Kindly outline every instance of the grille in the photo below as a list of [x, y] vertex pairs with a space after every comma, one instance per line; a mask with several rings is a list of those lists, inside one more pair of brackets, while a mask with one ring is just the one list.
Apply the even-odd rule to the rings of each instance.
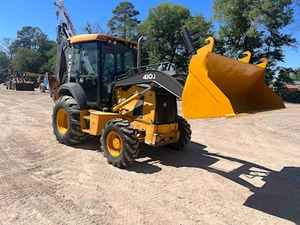
[[177, 104], [176, 97], [166, 92], [156, 93], [156, 109], [155, 124], [167, 124], [176, 122], [177, 114]]

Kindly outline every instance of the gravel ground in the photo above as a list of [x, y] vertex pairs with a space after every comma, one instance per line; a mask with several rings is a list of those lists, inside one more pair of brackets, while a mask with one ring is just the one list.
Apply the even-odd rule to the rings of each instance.
[[47, 94], [8, 91], [1, 88], [0, 93], [0, 224], [6, 225], [15, 224], [38, 225], [74, 224], [78, 225], [95, 224], [129, 224], [182, 225], [209, 224], [213, 225], [268, 224], [300, 224], [300, 105], [288, 105], [284, 110], [241, 116], [230, 119], [219, 119], [191, 121], [193, 132], [193, 141], [184, 152], [177, 152], [167, 149], [158, 149], [144, 148], [141, 157], [127, 170], [120, 170], [107, 164], [101, 153], [97, 152], [98, 144], [96, 139], [91, 139], [88, 144], [74, 148], [67, 147], [57, 143], [51, 130], [51, 113], [53, 104]]

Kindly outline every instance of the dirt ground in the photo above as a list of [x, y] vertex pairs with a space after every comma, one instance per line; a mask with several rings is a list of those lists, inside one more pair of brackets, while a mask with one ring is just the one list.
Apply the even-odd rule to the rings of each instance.
[[5, 225], [15, 224], [42, 225], [73, 224], [77, 225], [96, 224], [110, 224], [201, 225], [209, 224], [213, 225], [268, 224], [300, 224], [300, 105], [287, 105], [287, 109], [250, 115], [243, 115], [233, 119], [220, 119], [191, 121], [193, 132], [193, 143], [183, 152], [178, 152], [167, 149], [156, 150], [144, 147], [142, 155], [128, 170], [120, 170], [107, 164], [101, 153], [97, 152], [98, 145], [96, 140], [91, 140], [89, 144], [73, 148], [58, 144], [52, 133], [51, 124], [52, 103], [47, 94], [8, 91], [1, 88], [0, 93], [0, 224]]

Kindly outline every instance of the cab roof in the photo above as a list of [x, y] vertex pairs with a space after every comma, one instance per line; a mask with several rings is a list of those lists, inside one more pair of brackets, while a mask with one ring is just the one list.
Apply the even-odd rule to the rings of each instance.
[[99, 41], [116, 42], [122, 43], [125, 44], [132, 45], [132, 47], [137, 47], [137, 43], [128, 41], [120, 38], [118, 38], [103, 34], [82, 34], [80, 35], [76, 35], [70, 38], [69, 40], [71, 44], [84, 43], [84, 42]]

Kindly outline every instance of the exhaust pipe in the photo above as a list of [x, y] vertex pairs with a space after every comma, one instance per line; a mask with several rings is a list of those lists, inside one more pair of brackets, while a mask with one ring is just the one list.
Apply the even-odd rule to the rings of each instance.
[[143, 37], [142, 35], [138, 40], [138, 44], [137, 49], [138, 47], [137, 58], [137, 67], [138, 69], [141, 68], [142, 58], [142, 43], [145, 39], [144, 35]]

